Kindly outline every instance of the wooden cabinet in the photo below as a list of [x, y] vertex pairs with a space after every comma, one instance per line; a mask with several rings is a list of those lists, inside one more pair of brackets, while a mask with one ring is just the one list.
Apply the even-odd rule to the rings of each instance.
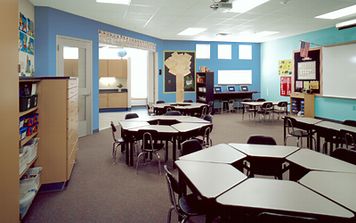
[[99, 60], [99, 77], [112, 77], [123, 78], [127, 78], [127, 60], [123, 59], [119, 59], [121, 60]]
[[67, 79], [64, 78], [60, 79], [46, 79], [42, 80], [38, 90], [40, 96], [38, 110], [41, 115], [39, 118], [39, 122], [42, 126], [39, 130], [39, 137], [40, 139], [38, 151], [40, 155], [37, 161], [37, 164], [43, 167], [41, 178], [41, 183], [45, 184], [56, 183], [66, 183], [70, 178], [78, 148], [78, 82], [76, 78]]
[[128, 96], [127, 92], [123, 92], [119, 93], [100, 93], [99, 96], [99, 108], [127, 108], [128, 106]]
[[297, 92], [293, 92], [290, 97], [291, 103], [291, 110], [290, 108], [291, 114], [297, 115], [298, 113], [306, 117], [314, 117], [314, 95], [312, 94], [305, 94]]
[[213, 92], [214, 86], [214, 73], [212, 72], [197, 72], [196, 75], [196, 100], [197, 102], [208, 103], [214, 100], [214, 90]]

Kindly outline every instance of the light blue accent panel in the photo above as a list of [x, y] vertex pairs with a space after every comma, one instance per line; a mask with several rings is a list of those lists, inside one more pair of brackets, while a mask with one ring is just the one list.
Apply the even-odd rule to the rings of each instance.
[[[311, 42], [311, 47], [317, 47], [316, 44], [322, 46], [343, 43], [354, 41], [356, 40], [356, 28], [337, 31], [334, 27], [325, 29], [295, 36], [271, 41], [261, 44], [261, 96], [269, 100], [277, 101], [280, 100], [289, 100], [289, 98], [280, 96], [280, 90], [279, 86], [280, 82], [278, 72], [278, 60], [293, 59], [293, 52], [299, 50], [301, 40]], [[315, 116], [331, 119], [342, 120], [347, 118], [356, 120], [356, 116], [353, 107], [355, 104], [355, 100], [348, 100], [342, 99], [321, 97], [317, 96], [315, 100]]]
[[346, 120], [356, 120], [356, 99], [343, 99], [335, 98], [319, 97], [315, 97], [315, 103], [319, 106], [315, 106], [315, 112], [319, 118], [320, 117], [341, 121]]
[[[206, 66], [210, 70], [214, 71], [214, 84], [217, 85], [218, 81], [217, 70], [241, 70], [245, 69], [252, 70], [253, 74], [253, 84], [249, 86], [250, 90], [260, 91], [260, 43], [237, 43], [219, 42], [185, 41], [163, 41], [163, 47], [164, 51], [195, 51], [196, 44], [210, 44], [210, 59], [196, 59], [196, 71], [198, 71], [200, 66]], [[158, 63], [160, 68], [158, 69], [162, 69], [162, 74], [159, 78], [159, 98], [170, 102], [175, 101], [176, 96], [175, 93], [164, 93], [163, 90], [164, 66], [163, 65], [163, 52], [159, 54]], [[218, 44], [232, 44], [232, 60], [218, 60], [217, 53]], [[238, 44], [252, 44], [252, 53], [253, 57], [252, 60], [238, 60]], [[195, 93], [185, 93], [185, 99], [191, 99], [195, 100]], [[227, 91], [226, 86], [223, 86], [223, 91]], [[236, 90], [238, 90], [240, 86], [235, 86]], [[259, 93], [254, 96], [259, 98]]]

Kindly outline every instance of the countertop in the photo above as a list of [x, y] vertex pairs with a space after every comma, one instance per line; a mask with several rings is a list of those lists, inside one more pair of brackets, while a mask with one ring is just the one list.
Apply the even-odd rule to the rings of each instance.
[[99, 89], [99, 93], [123, 93], [127, 93], [127, 89], [122, 89], [121, 92], [118, 91], [118, 89]]

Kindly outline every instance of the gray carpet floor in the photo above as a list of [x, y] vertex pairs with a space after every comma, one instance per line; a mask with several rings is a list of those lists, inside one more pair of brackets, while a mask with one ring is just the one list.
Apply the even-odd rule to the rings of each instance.
[[[79, 139], [79, 149], [75, 166], [70, 182], [64, 191], [56, 192], [39, 193], [35, 199], [24, 221], [30, 223], [50, 223], [105, 222], [115, 222], [124, 223], [128, 222], [143, 223], [161, 223], [166, 222], [167, 211], [170, 206], [166, 181], [163, 174], [158, 175], [157, 162], [140, 167], [137, 175], [135, 168], [126, 166], [123, 156], [118, 158], [117, 162], [113, 163], [111, 152], [112, 139], [110, 128], [96, 134], [85, 137]], [[275, 138], [278, 144], [283, 144], [283, 122], [279, 120], [272, 120], [260, 121], [247, 119], [243, 120], [240, 113], [227, 113], [214, 115], [212, 136], [213, 144], [236, 142], [237, 143], [245, 143], [250, 135], [257, 134], [269, 135]], [[203, 218], [196, 218], [191, 222], [204, 222]], [[177, 217], [173, 213], [171, 222], [177, 222]], [[168, 161], [168, 165], [172, 170], [172, 161]], [[289, 145], [293, 145], [295, 141], [291, 139]]]

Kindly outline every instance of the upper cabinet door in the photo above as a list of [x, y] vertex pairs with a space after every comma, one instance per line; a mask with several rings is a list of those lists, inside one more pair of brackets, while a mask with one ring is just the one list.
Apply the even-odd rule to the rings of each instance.
[[99, 77], [105, 77], [109, 76], [108, 73], [108, 60], [99, 60]]
[[115, 77], [120, 77], [122, 72], [121, 65], [121, 61], [119, 60], [108, 60], [108, 76]]

